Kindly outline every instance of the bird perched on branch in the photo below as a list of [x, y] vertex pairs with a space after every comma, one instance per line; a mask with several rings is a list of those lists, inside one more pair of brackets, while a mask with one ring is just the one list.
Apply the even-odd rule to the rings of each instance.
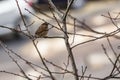
[[47, 35], [48, 31], [48, 24], [49, 23], [45, 22], [44, 23], [40, 25], [40, 27], [36, 30], [35, 35], [37, 37], [45, 37]]

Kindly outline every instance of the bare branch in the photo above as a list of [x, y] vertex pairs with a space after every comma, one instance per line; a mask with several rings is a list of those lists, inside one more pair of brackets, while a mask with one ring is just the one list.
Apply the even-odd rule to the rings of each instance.
[[10, 53], [2, 43], [1, 41], [0, 44], [4, 50], [11, 59], [18, 67], [19, 68], [21, 73], [25, 76], [26, 79], [31, 80], [27, 75], [22, 68], [18, 63], [17, 60], [14, 59], [10, 54]]
[[26, 79], [26, 77], [22, 75], [10, 72], [3, 70], [1, 71], [0, 72], [0, 73], [4, 73], [11, 74], [12, 75], [21, 77]]
[[35, 48], [38, 53], [41, 60], [44, 66], [50, 75], [52, 80], [56, 80], [55, 79], [48, 67], [44, 61], [44, 60], [37, 46], [38, 45], [36, 45], [34, 40], [32, 40], [32, 42]]
[[120, 73], [120, 72], [119, 68], [115, 65], [114, 64], [114, 63], [107, 53], [106, 49], [103, 44], [101, 45], [103, 49], [105, 54], [113, 66], [115, 66], [115, 67], [119, 73]]

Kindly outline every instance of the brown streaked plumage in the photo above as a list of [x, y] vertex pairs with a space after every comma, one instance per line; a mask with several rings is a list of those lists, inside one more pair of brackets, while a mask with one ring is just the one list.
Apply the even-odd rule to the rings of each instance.
[[48, 23], [44, 22], [46, 23], [41, 24], [39, 28], [36, 30], [35, 35], [37, 37], [45, 37], [47, 35], [48, 31]]

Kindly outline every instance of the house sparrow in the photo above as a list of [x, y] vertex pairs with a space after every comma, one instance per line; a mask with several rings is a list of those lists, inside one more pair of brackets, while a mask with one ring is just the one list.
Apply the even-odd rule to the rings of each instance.
[[47, 35], [48, 31], [48, 23], [44, 22], [46, 23], [41, 24], [39, 28], [36, 30], [35, 35], [37, 37], [45, 37]]

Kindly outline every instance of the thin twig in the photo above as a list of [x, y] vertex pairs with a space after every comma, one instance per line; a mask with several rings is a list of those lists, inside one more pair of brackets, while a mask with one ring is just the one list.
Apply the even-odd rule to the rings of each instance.
[[[109, 44], [109, 45], [115, 56], [117, 59], [117, 54], [112, 45], [109, 38], [107, 36], [107, 40]], [[120, 61], [119, 62], [120, 64]]]
[[10, 53], [6, 48], [5, 46], [4, 48], [4, 43], [3, 45], [1, 41], [0, 44], [1, 46], [7, 54], [11, 59], [18, 67], [19, 68], [21, 73], [25, 76], [26, 79], [31, 80], [27, 75], [22, 68], [18, 63], [17, 60], [14, 59], [10, 54]]
[[53, 16], [53, 17], [57, 23], [60, 29], [63, 31], [62, 26], [61, 27], [60, 23], [54, 13], [51, 9], [51, 5], [49, 8], [49, 9]]
[[119, 33], [119, 29], [116, 30], [109, 33], [106, 33], [106, 34], [96, 38], [95, 39], [91, 39], [80, 43], [76, 44], [70, 48], [74, 48], [80, 45], [90, 42], [100, 39], [107, 37], [112, 37], [116, 34]]
[[117, 27], [119, 29], [118, 25], [115, 23], [111, 17], [111, 15], [109, 11], [108, 14], [110, 17], [111, 22], [112, 20], [113, 26], [114, 24], [116, 28]]
[[75, 25], [76, 19], [74, 19], [74, 27], [73, 31], [74, 29], [73, 35], [73, 39], [71, 45], [74, 43], [76, 32], [76, 26]]
[[87, 80], [90, 80], [91, 76], [91, 74], [90, 74]]
[[[10, 30], [14, 32], [21, 33], [26, 36], [30, 38], [33, 38], [27, 34], [22, 30], [18, 30], [13, 28], [11, 28], [7, 26], [0, 25], [1, 28], [5, 28]], [[26, 31], [26, 30], [25, 29], [25, 31]]]
[[44, 66], [48, 72], [52, 80], [56, 80], [55, 79], [48, 67], [44, 61], [44, 60], [37, 46], [38, 45], [36, 45], [34, 40], [32, 40], [32, 42], [40, 58]]
[[113, 66], [115, 66], [115, 67], [120, 74], [120, 71], [118, 67], [116, 66], [118, 65], [114, 65], [114, 63], [107, 53], [106, 49], [103, 44], [101, 45], [103, 49], [105, 54]]
[[0, 41], [0, 42], [4, 48], [4, 49], [8, 50], [11, 54], [13, 54], [22, 60], [27, 64], [31, 66], [33, 65], [45, 71], [47, 71], [47, 70], [40, 66], [29, 61], [22, 57], [17, 53], [11, 49], [4, 43]]
[[58, 9], [54, 4], [52, 1], [53, 0], [47, 0], [51, 7], [52, 9], [53, 7], [53, 10], [57, 13], [60, 18], [64, 15], [62, 14], [61, 13]]
[[[64, 68], [60, 66], [55, 64], [55, 63], [49, 61], [44, 58], [44, 60], [48, 63], [61, 70], [63, 70], [63, 72], [51, 72], [54, 74], [62, 74], [69, 73], [75, 75], [75, 73], [66, 69], [64, 69]], [[90, 76], [92, 77], [88, 76], [85, 76], [81, 75], [83, 76], [79, 75], [78, 76], [78, 77], [82, 78], [80, 77], [88, 78], [96, 80], [101, 80], [101, 78], [94, 77]]]
[[26, 79], [26, 77], [22, 75], [11, 72], [10, 72], [3, 70], [1, 71], [0, 72], [0, 73], [4, 73], [11, 74], [12, 75], [21, 77]]
[[87, 68], [86, 66], [84, 70], [82, 65], [82, 77], [81, 75], [80, 80], [84, 80], [84, 76], [87, 69]]
[[30, 37], [31, 36], [32, 36], [30, 32], [31, 31], [29, 31], [27, 26], [23, 15], [22, 16], [22, 12], [19, 5], [18, 0], [15, 0], [19, 11], [19, 13], [23, 22], [24, 26], [25, 26], [27, 31]]
[[[113, 75], [113, 73], [117, 65], [118, 60], [119, 62], [120, 55], [120, 54], [119, 54], [115, 61], [113, 68], [110, 74], [111, 75]], [[119, 74], [120, 74], [120, 73], [119, 72]]]

